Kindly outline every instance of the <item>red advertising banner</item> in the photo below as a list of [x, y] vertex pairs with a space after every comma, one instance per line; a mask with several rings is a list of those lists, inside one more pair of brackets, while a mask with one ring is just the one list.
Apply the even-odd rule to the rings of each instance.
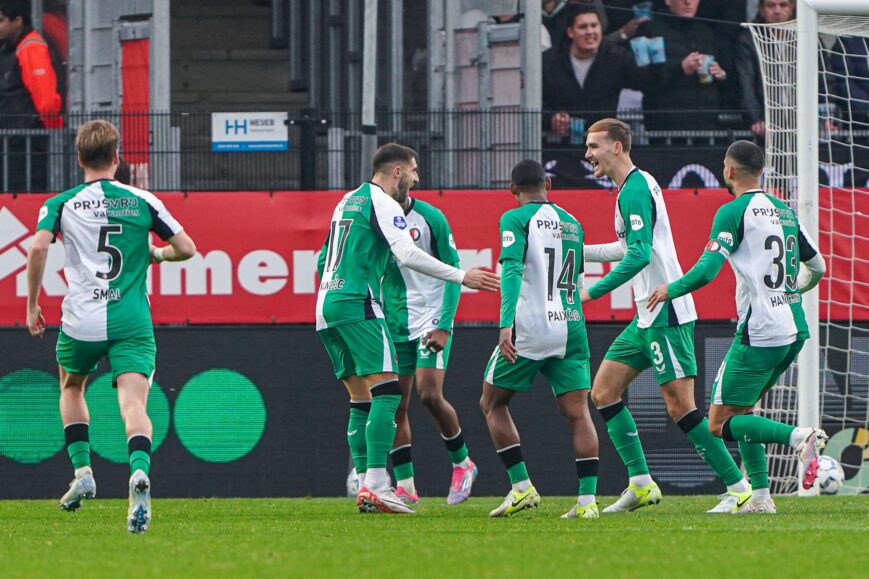
[[[316, 298], [316, 262], [333, 208], [343, 194], [339, 192], [199, 192], [158, 195], [197, 243], [198, 256], [184, 263], [162, 263], [150, 269], [149, 282], [154, 321], [158, 324], [313, 323]], [[419, 191], [412, 194], [441, 208], [451, 224], [463, 266], [497, 267], [499, 248], [498, 222], [502, 213], [516, 205], [507, 191]], [[856, 216], [869, 214], [869, 208], [850, 207], [847, 213], [826, 211], [822, 201], [821, 230], [828, 230], [830, 215], [836, 215], [837, 232], [820, 238], [831, 276], [821, 286], [823, 301], [832, 289], [835, 300], [830, 306], [822, 302], [821, 317], [848, 319], [853, 314], [848, 304], [869, 304], [869, 289], [851, 280], [869, 280], [869, 265], [853, 256], [869, 254], [869, 242], [853, 233], [868, 224], [855, 222]], [[0, 195], [0, 325], [23, 325], [26, 300], [26, 252], [38, 211], [47, 196], [35, 195]], [[732, 197], [722, 190], [671, 190], [664, 193], [682, 269], [690, 268], [703, 251], [715, 210]], [[551, 199], [575, 215], [584, 227], [587, 243], [613, 242], [615, 193], [602, 190], [561, 191], [552, 191]], [[735, 318], [733, 273], [727, 267], [715, 281], [694, 295], [701, 320], [727, 320]], [[62, 244], [56, 242], [50, 251], [40, 303], [49, 325], [59, 323], [61, 301], [66, 289], [63, 273], [64, 254]], [[626, 286], [584, 307], [589, 321], [626, 321], [634, 316], [631, 290]], [[456, 319], [463, 321], [495, 322], [499, 314], [499, 295], [464, 290]], [[587, 286], [610, 270], [610, 264], [585, 264]], [[853, 308], [854, 319], [869, 320], [865, 306]], [[837, 257], [830, 260], [830, 246]], [[847, 201], [854, 205], [849, 191]]]

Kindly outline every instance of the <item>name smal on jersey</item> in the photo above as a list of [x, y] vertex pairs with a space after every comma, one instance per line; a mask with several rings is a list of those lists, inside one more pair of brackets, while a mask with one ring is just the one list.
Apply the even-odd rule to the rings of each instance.
[[578, 310], [572, 309], [564, 309], [566, 310], [547, 311], [547, 316], [549, 321], [581, 321], [581, 314]]
[[72, 205], [75, 212], [83, 212], [92, 211], [94, 217], [137, 217], [140, 215], [139, 206], [139, 199], [135, 197], [124, 197], [112, 199], [104, 198], [93, 200], [88, 200], [74, 201]]
[[569, 241], [579, 242], [579, 229], [578, 225], [573, 223], [554, 220], [537, 219], [536, 224], [538, 229], [547, 230], [551, 231], [554, 238]]
[[120, 289], [116, 288], [109, 288], [105, 289], [94, 289], [92, 295], [92, 300], [99, 301], [116, 301], [121, 299], [121, 294]]
[[769, 296], [769, 299], [772, 307], [776, 307], [801, 302], [801, 294], [797, 293], [782, 293]]

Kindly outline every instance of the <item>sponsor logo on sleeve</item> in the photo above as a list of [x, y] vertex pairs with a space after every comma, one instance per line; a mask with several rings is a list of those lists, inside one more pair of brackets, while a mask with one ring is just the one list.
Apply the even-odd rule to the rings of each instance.
[[453, 236], [451, 232], [448, 237], [448, 242], [450, 246], [454, 249], [458, 248], [457, 247]]
[[406, 229], [407, 225], [407, 223], [403, 216], [395, 216], [393, 220], [394, 226], [399, 229], [402, 230]]
[[729, 246], [733, 246], [733, 237], [731, 233], [727, 231], [722, 231], [717, 235], [717, 240]]
[[48, 212], [48, 208], [46, 206], [42, 206], [39, 211], [38, 218], [37, 222], [41, 221], [46, 217]]
[[635, 214], [630, 214], [630, 224], [632, 230], [637, 231], [643, 228], [644, 224], [643, 220], [640, 216]]
[[502, 234], [502, 247], [506, 248], [514, 244], [516, 240], [514, 234], [510, 231], [504, 231]]

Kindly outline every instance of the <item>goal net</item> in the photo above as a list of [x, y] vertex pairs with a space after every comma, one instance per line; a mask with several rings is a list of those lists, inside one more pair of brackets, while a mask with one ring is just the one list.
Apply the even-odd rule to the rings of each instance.
[[[749, 24], [762, 71], [765, 106], [767, 167], [764, 176], [766, 189], [787, 201], [799, 214], [800, 220], [820, 244], [828, 269], [818, 288], [803, 298], [812, 335], [797, 363], [760, 404], [759, 413], [782, 422], [823, 427], [832, 437], [823, 453], [838, 459], [845, 472], [845, 485], [839, 494], [869, 493], [869, 264], [869, 4], [818, 0], [798, 1], [799, 20], [777, 25]], [[799, 491], [798, 463], [791, 449], [769, 444], [768, 453], [772, 493], [789, 494]]]

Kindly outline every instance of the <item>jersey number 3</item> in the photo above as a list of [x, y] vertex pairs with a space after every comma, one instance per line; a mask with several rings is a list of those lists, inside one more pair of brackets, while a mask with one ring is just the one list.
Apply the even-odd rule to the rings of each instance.
[[101, 226], [99, 231], [98, 246], [98, 252], [108, 254], [109, 258], [109, 271], [96, 271], [96, 277], [100, 279], [110, 281], [116, 279], [121, 272], [123, 263], [123, 256], [121, 250], [109, 243], [109, 236], [112, 234], [121, 234], [123, 229], [122, 225], [118, 224]]

